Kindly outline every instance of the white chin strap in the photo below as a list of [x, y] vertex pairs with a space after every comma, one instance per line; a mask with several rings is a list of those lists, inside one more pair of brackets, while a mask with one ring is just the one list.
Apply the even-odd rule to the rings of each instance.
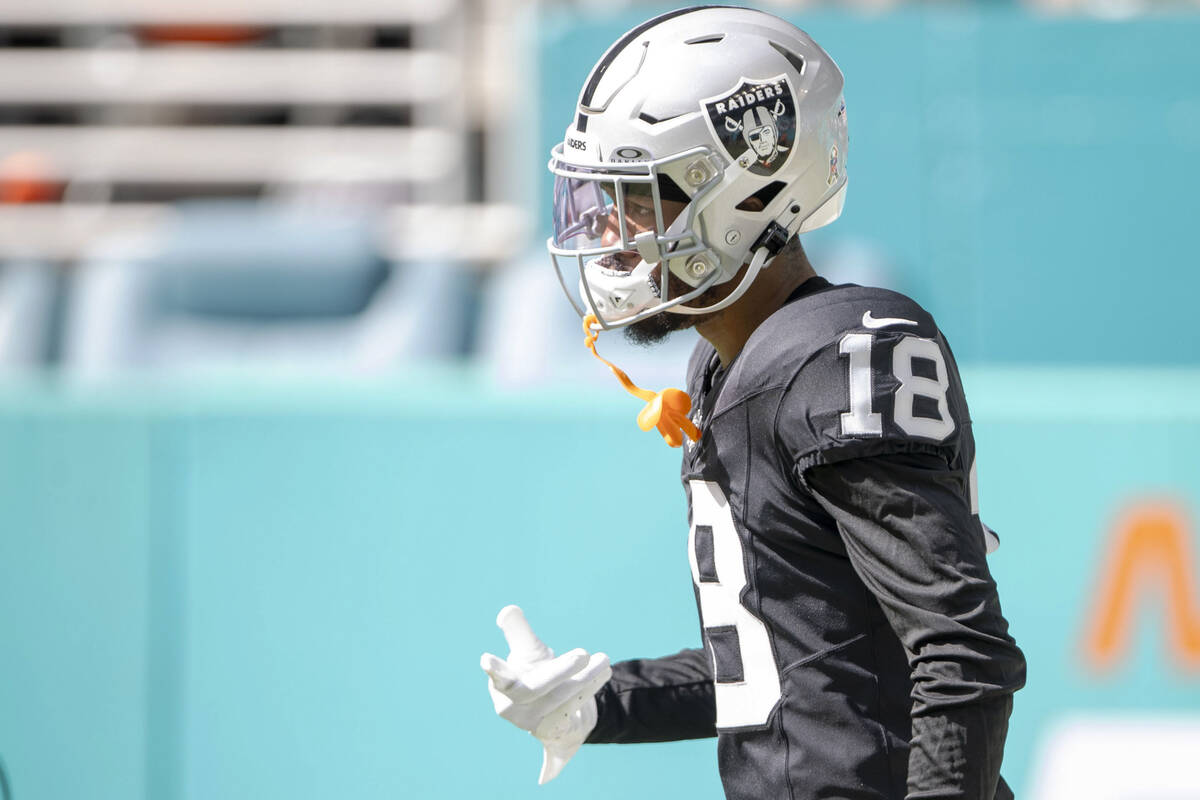
[[667, 307], [665, 311], [672, 313], [688, 315], [699, 315], [712, 313], [723, 309], [733, 304], [746, 292], [758, 274], [766, 265], [771, 258], [771, 252], [765, 247], [760, 247], [754, 254], [743, 278], [736, 288], [726, 297], [714, 304], [698, 308], [680, 304]]
[[[749, 288], [761, 270], [766, 267], [773, 257], [772, 252], [766, 247], [758, 247], [755, 251], [743, 279], [730, 295], [716, 303], [705, 307], [698, 308], [679, 304], [667, 307], [665, 311], [678, 314], [691, 315], [709, 314], [726, 308], [737, 301]], [[841, 214], [845, 197], [846, 183], [844, 180], [842, 186], [820, 206], [803, 219], [798, 231], [802, 233], [824, 226], [835, 220]], [[786, 215], [781, 217], [775, 222], [786, 235], [777, 250], [790, 238], [790, 233], [794, 228], [797, 217], [794, 211], [790, 216]], [[799, 208], [789, 201], [788, 205], [794, 208]]]

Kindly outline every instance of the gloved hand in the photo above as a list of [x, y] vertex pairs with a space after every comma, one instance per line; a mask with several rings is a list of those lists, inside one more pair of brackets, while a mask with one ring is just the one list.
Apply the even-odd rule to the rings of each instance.
[[538, 784], [544, 784], [557, 776], [583, 743], [597, 721], [596, 694], [612, 676], [608, 657], [604, 653], [588, 654], [585, 650], [576, 649], [558, 657], [534, 634], [519, 607], [511, 605], [501, 610], [496, 620], [511, 649], [507, 661], [487, 652], [481, 657], [481, 667], [489, 677], [489, 689], [498, 715], [532, 734], [542, 742], [545, 754]]

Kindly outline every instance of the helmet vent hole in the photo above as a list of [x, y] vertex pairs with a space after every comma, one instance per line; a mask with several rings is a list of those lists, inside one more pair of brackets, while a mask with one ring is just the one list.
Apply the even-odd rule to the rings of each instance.
[[736, 206], [737, 210], [752, 212], [762, 212], [787, 185], [781, 181], [775, 181], [764, 186], [743, 200]]
[[642, 111], [638, 116], [639, 119], [652, 125], [658, 124], [678, 118], [679, 116], [683, 116], [683, 114], [679, 114], [668, 117], [660, 118], [655, 117]]
[[659, 173], [658, 178], [658, 183], [660, 195], [663, 200], [667, 201], [683, 203], [688, 203], [690, 199], [687, 193], [680, 187], [678, 183], [668, 175]]
[[770, 42], [771, 46], [778, 52], [803, 76], [805, 68], [805, 62], [802, 57], [783, 46], [774, 42]]
[[692, 45], [712, 43], [717, 43], [721, 41], [725, 38], [725, 34], [716, 34], [714, 35], [707, 35], [691, 39], [684, 42], [687, 45]]

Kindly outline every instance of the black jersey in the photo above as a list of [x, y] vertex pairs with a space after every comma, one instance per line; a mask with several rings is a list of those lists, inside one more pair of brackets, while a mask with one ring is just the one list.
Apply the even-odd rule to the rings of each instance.
[[813, 279], [756, 330], [728, 369], [722, 369], [711, 345], [701, 341], [689, 366], [688, 386], [702, 439], [685, 447], [682, 476], [689, 503], [689, 558], [702, 625], [704, 649], [615, 665], [614, 679], [598, 697], [601, 715], [590, 741], [664, 740], [718, 734], [721, 778], [730, 800], [773, 798], [847, 798], [958, 797], [983, 800], [1010, 795], [998, 772], [1012, 693], [1024, 682], [1024, 661], [1008, 632], [985, 560], [987, 532], [978, 518], [974, 490], [974, 445], [965, 397], [951, 351], [928, 313], [902, 294]]

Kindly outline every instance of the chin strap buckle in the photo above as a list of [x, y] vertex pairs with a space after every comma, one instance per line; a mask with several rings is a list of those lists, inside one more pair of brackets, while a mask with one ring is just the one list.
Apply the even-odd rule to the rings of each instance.
[[751, 247], [750, 252], [755, 252], [761, 248], [765, 248], [771, 256], [778, 254], [786, 245], [790, 237], [786, 228], [775, 221], [771, 221]]

